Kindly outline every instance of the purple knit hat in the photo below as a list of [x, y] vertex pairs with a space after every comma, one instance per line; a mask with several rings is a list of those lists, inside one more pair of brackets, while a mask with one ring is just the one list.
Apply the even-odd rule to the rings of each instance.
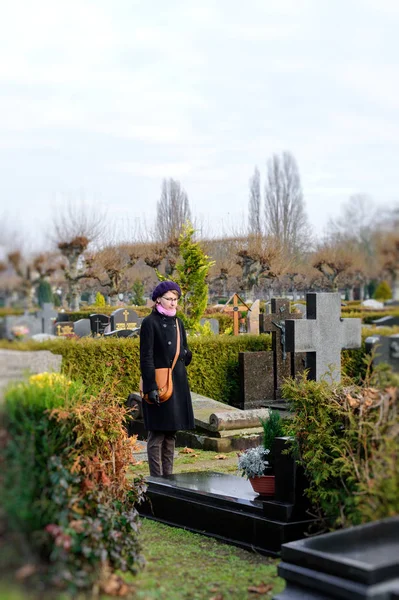
[[167, 280], [168, 281], [163, 281], [158, 284], [155, 288], [152, 294], [152, 299], [154, 302], [158, 298], [164, 295], [166, 292], [171, 291], [176, 291], [178, 294], [180, 298], [181, 294], [181, 290], [178, 284], [173, 281]]

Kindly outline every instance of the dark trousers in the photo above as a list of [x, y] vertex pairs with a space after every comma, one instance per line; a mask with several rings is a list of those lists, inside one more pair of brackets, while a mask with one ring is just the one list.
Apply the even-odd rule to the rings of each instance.
[[152, 476], [160, 476], [171, 475], [173, 472], [173, 464], [176, 436], [176, 431], [148, 431], [147, 444], [147, 451], [150, 474]]

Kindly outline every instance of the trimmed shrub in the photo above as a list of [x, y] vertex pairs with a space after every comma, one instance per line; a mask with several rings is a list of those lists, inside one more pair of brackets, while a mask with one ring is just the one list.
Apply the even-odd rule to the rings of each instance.
[[379, 284], [374, 293], [374, 298], [381, 301], [385, 301], [391, 299], [392, 297], [392, 292], [390, 287], [387, 281], [384, 280]]
[[131, 463], [135, 439], [127, 437], [125, 426], [127, 411], [111, 385], [91, 395], [81, 384], [69, 381], [62, 375], [39, 374], [30, 378], [29, 382], [14, 385], [7, 391], [4, 418], [7, 433], [2, 456], [2, 504], [12, 525], [28, 536], [28, 540], [48, 563], [48, 573], [55, 585], [67, 588], [74, 598], [82, 590], [103, 589], [116, 570], [136, 572], [142, 562], [138, 537], [139, 520], [135, 505], [141, 501], [145, 487], [142, 480], [130, 481], [127, 477], [127, 471]]
[[330, 385], [325, 382], [308, 381], [303, 377], [296, 381], [289, 380], [283, 387], [283, 395], [292, 402], [295, 413], [291, 424], [292, 432], [296, 439], [299, 455], [310, 485], [306, 492], [324, 525], [329, 528], [354, 525], [398, 514], [399, 510], [399, 473], [397, 467], [399, 452], [398, 416], [397, 409], [399, 398], [397, 387], [386, 385], [379, 389], [369, 383], [364, 388], [356, 385]]
[[95, 298], [95, 304], [94, 304], [96, 308], [102, 308], [106, 306], [106, 304], [105, 297], [99, 292], [97, 292]]

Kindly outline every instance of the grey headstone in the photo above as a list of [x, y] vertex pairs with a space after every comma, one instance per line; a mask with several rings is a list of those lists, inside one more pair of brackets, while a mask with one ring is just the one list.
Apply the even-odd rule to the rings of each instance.
[[308, 293], [307, 298], [307, 319], [285, 321], [286, 337], [286, 350], [292, 352], [306, 352], [306, 366], [309, 370], [309, 378], [319, 381], [331, 370], [331, 376], [334, 381], [339, 382], [341, 377], [341, 348], [357, 348], [361, 346], [361, 319], [348, 318], [341, 319], [341, 301], [339, 293]]
[[52, 334], [54, 329], [54, 323], [58, 315], [58, 312], [54, 310], [52, 303], [44, 303], [43, 308], [36, 313], [37, 318], [41, 321], [41, 333]]
[[209, 323], [211, 328], [212, 332], [217, 335], [219, 334], [219, 323], [218, 319], [213, 318], [207, 319], [209, 318], [203, 318], [200, 320], [200, 324], [203, 325], [206, 323]]
[[15, 339], [15, 338], [12, 332], [13, 328], [16, 327], [23, 326], [27, 328], [28, 332], [25, 337], [29, 339], [34, 335], [42, 332], [42, 328], [41, 322], [35, 315], [31, 314], [26, 314], [19, 316], [6, 316], [4, 320], [4, 334], [5, 338], [11, 340]]
[[87, 337], [91, 336], [91, 328], [90, 319], [86, 318], [85, 319], [81, 319], [75, 322], [74, 325], [74, 333], [79, 337]]
[[140, 326], [142, 320], [135, 311], [129, 308], [122, 308], [114, 311], [111, 315], [111, 331], [127, 329], [134, 330]]

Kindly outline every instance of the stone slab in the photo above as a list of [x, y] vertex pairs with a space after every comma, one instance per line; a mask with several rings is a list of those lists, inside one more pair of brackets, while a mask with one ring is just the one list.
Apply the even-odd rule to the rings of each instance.
[[0, 349], [0, 398], [4, 390], [10, 382], [23, 380], [28, 374], [35, 374], [43, 372], [61, 372], [62, 356], [54, 354], [47, 350], [33, 351], [21, 351], [4, 349]]
[[214, 472], [182, 473], [161, 478], [157, 477], [149, 477], [147, 495], [149, 500], [138, 507], [139, 512], [146, 517], [201, 533], [244, 548], [273, 556], [278, 556], [282, 544], [289, 540], [298, 539], [304, 536], [313, 520], [306, 518], [299, 520], [284, 520], [290, 513], [285, 504], [271, 501], [263, 502], [253, 490], [249, 482], [245, 478]]
[[194, 415], [195, 425], [200, 428], [210, 430], [209, 418], [213, 412], [236, 411], [236, 408], [196, 393], [192, 392], [191, 393]]

